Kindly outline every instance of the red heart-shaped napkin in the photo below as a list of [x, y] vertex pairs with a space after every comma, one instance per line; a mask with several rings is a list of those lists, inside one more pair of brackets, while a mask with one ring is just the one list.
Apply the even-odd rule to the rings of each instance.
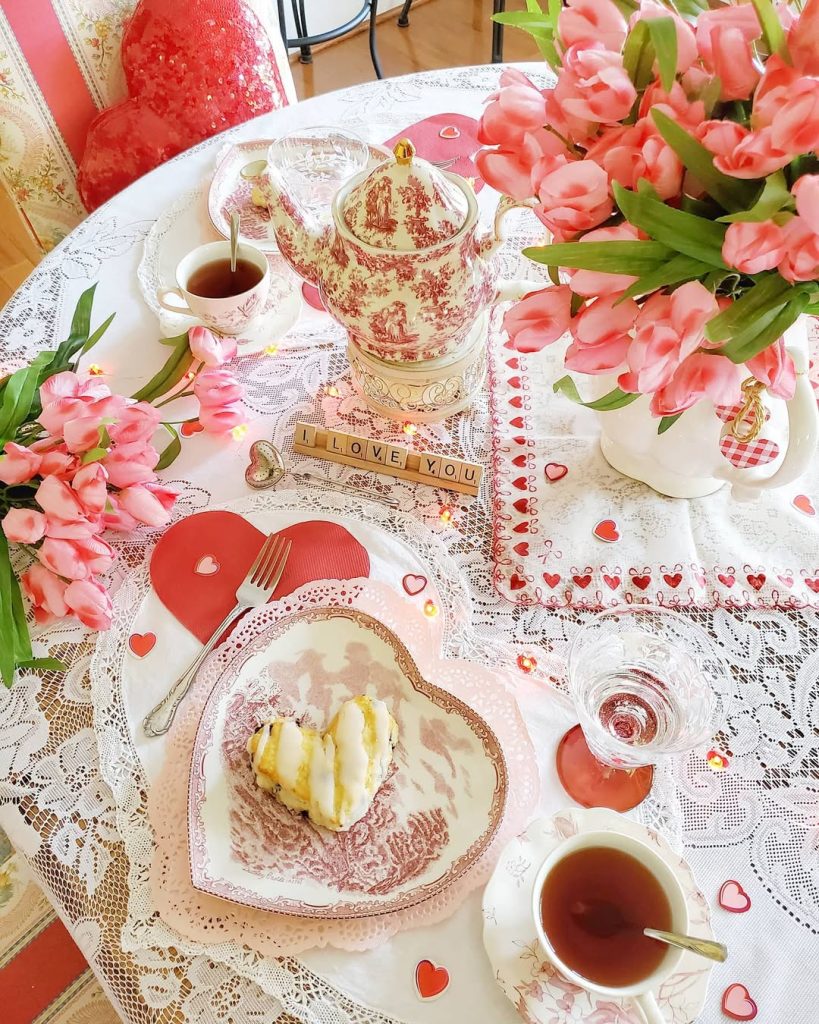
[[479, 192], [484, 184], [473, 159], [480, 147], [477, 135], [479, 125], [477, 120], [466, 115], [453, 113], [445, 113], [434, 115], [407, 127], [383, 144], [390, 150], [401, 138], [408, 138], [413, 144], [418, 156], [428, 161], [439, 163], [443, 169], [474, 180], [474, 191]]
[[[152, 584], [163, 604], [179, 622], [204, 643], [234, 605], [236, 591], [264, 541], [265, 535], [240, 515], [224, 511], [206, 511], [188, 517], [168, 529], [156, 546], [151, 559], [150, 570]], [[293, 543], [284, 573], [274, 595], [274, 599], [293, 592], [305, 583], [318, 579], [349, 579], [369, 576], [370, 564], [366, 549], [343, 527], [327, 521], [310, 521], [293, 524], [278, 532]], [[216, 572], [202, 573], [202, 565], [218, 567]]]

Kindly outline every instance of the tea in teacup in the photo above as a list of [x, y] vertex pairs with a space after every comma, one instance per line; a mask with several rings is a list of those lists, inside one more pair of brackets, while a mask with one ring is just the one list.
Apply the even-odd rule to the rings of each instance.
[[250, 289], [260, 281], [263, 275], [262, 269], [250, 260], [242, 258], [236, 260], [235, 270], [231, 270], [230, 259], [224, 258], [211, 261], [197, 268], [188, 279], [187, 290], [196, 295], [208, 298], [226, 298], [242, 294]]

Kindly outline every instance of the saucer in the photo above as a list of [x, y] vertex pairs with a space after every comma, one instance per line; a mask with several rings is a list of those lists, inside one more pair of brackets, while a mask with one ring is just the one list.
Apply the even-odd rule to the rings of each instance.
[[[263, 310], [251, 320], [237, 337], [237, 357], [261, 354], [270, 346], [278, 342], [297, 322], [302, 308], [302, 301], [300, 284], [288, 269], [274, 270], [273, 263], [282, 263], [281, 258], [268, 256], [271, 266], [271, 276], [269, 293]], [[160, 333], [162, 337], [176, 337], [202, 322], [193, 315], [173, 313], [160, 307], [159, 312]]]
[[[652, 845], [678, 878], [685, 892], [690, 920], [690, 935], [713, 939], [708, 902], [697, 885], [690, 868], [655, 831], [607, 809], [571, 809], [537, 820], [504, 848], [483, 896], [484, 944], [498, 984], [524, 1020], [532, 1024], [566, 1024], [572, 1021], [604, 1021], [616, 1019], [623, 1024], [643, 1024], [642, 1012], [631, 1002], [618, 1003], [602, 995], [589, 993], [563, 978], [541, 954], [531, 913], [532, 887], [539, 868], [546, 856], [564, 839], [585, 831], [618, 831]], [[659, 1005], [669, 1023], [686, 1024], [695, 1021], [704, 1006], [711, 963], [691, 953], [684, 953], [677, 972], [664, 983], [657, 994]]]

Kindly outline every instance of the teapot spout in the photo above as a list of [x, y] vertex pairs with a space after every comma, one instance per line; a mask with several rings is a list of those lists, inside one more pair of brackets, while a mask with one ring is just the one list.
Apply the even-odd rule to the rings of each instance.
[[322, 226], [314, 216], [300, 207], [295, 201], [279, 171], [268, 162], [263, 180], [263, 190], [268, 201], [268, 208], [281, 254], [298, 275], [315, 286], [319, 284], [327, 250], [330, 246], [333, 230], [330, 226]]

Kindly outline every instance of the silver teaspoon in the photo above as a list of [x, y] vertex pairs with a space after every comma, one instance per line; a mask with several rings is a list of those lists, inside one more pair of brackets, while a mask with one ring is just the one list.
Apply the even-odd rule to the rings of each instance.
[[692, 952], [705, 958], [719, 962], [723, 962], [727, 959], [728, 953], [727, 947], [720, 942], [649, 928], [645, 928], [642, 933], [646, 936], [676, 947]]

